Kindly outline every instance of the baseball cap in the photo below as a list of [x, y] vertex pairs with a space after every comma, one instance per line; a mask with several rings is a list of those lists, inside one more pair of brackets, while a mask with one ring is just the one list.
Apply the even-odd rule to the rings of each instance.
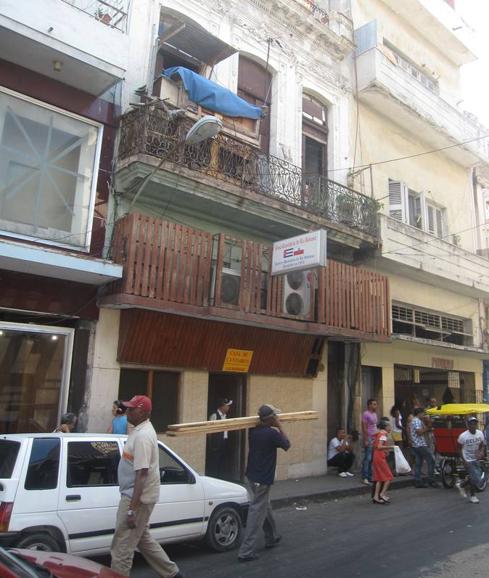
[[231, 400], [227, 398], [219, 398], [217, 402], [217, 407], [220, 407], [224, 405], [229, 406], [233, 404], [233, 400]]
[[134, 408], [139, 407], [148, 413], [152, 411], [152, 402], [150, 398], [144, 395], [135, 395], [131, 400], [127, 401], [122, 401], [123, 405], [128, 408]]
[[477, 422], [479, 421], [477, 417], [473, 416], [471, 416], [467, 418], [467, 421], [468, 423], [473, 422]]
[[263, 404], [258, 410], [258, 414], [261, 419], [264, 419], [273, 416], [275, 416], [281, 413], [281, 410], [270, 404]]

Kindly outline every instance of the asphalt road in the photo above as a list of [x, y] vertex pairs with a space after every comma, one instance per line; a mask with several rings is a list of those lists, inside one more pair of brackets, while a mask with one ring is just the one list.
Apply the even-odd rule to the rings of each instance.
[[[489, 533], [489, 491], [479, 495], [481, 504], [471, 504], [461, 498], [456, 490], [403, 488], [392, 492], [392, 503], [387, 506], [373, 505], [367, 496], [350, 497], [331, 502], [302, 502], [307, 510], [299, 510], [293, 505], [276, 510], [277, 523], [283, 537], [281, 545], [271, 551], [260, 548], [261, 559], [245, 564], [237, 562], [236, 551], [220, 554], [209, 552], [203, 547], [195, 544], [167, 546], [167, 552], [180, 566], [187, 578], [306, 578], [313, 577], [350, 578], [354, 577], [377, 578], [480, 578], [489, 576], [489, 549], [487, 545]], [[138, 555], [132, 576], [139, 578], [152, 578], [156, 576]]]

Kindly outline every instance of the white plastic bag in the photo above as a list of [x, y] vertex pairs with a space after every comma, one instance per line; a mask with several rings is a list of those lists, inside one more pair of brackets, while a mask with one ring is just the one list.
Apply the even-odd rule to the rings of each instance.
[[396, 473], [401, 474], [405, 474], [410, 473], [411, 469], [401, 450], [399, 446], [395, 446], [394, 450], [395, 464]]

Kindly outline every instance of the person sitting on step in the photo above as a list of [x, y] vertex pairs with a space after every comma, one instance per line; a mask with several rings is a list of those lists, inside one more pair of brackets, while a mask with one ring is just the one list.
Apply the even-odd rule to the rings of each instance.
[[332, 438], [328, 447], [328, 457], [327, 466], [338, 467], [338, 476], [345, 478], [354, 476], [354, 474], [349, 471], [354, 461], [355, 456], [352, 451], [352, 439], [350, 435], [347, 435], [344, 428], [337, 428], [336, 433], [336, 437]]

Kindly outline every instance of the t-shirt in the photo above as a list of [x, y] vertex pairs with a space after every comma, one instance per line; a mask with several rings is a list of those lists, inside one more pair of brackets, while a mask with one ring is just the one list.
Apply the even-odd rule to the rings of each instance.
[[246, 476], [253, 482], [265, 485], [272, 485], [274, 481], [277, 457], [277, 448], [281, 448], [287, 451], [290, 446], [289, 439], [276, 429], [269, 426], [259, 426], [249, 430], [249, 447], [248, 462], [246, 472]]
[[465, 461], [470, 462], [475, 460], [476, 462], [480, 444], [483, 443], [485, 444], [485, 439], [482, 431], [478, 430], [473, 434], [468, 430], [459, 435], [458, 442], [462, 447], [462, 454]]
[[362, 422], [367, 425], [367, 431], [369, 439], [372, 439], [377, 431], [376, 426], [378, 422], [377, 413], [367, 410], [362, 413]]
[[114, 417], [112, 421], [112, 433], [115, 434], [126, 434], [127, 432], [127, 416], [125, 415], [120, 415], [115, 417]]
[[[333, 437], [329, 443], [328, 450], [328, 455], [327, 459], [330, 460], [336, 456], [339, 452], [337, 448], [341, 447], [342, 441], [343, 440], [339, 440], [337, 437]], [[346, 451], [350, 451], [349, 444], [348, 440], [346, 443], [347, 447]]]
[[148, 469], [148, 474], [145, 480], [143, 491], [140, 499], [142, 503], [149, 504], [153, 504], [159, 501], [160, 487], [159, 454], [156, 433], [150, 421], [146, 420], [135, 427], [126, 442], [118, 468], [118, 478], [121, 494], [132, 498], [133, 494], [136, 475], [137, 470]]

